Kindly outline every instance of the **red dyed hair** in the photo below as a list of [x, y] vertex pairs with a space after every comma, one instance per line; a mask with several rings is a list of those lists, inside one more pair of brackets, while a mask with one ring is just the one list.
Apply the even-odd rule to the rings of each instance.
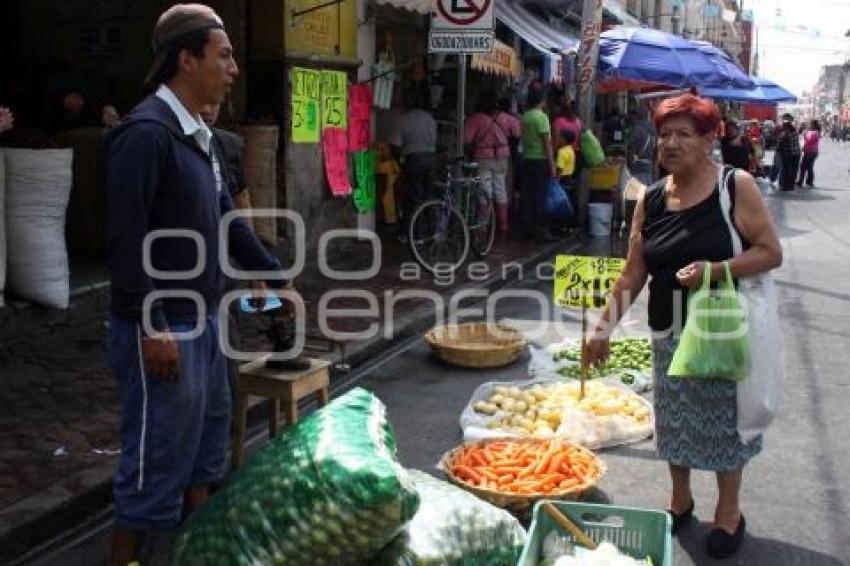
[[659, 103], [653, 118], [656, 129], [660, 129], [661, 124], [668, 119], [675, 116], [682, 116], [690, 118], [693, 122], [698, 133], [702, 135], [717, 131], [720, 123], [720, 113], [718, 108], [711, 100], [690, 94], [685, 94], [680, 96], [666, 99]]

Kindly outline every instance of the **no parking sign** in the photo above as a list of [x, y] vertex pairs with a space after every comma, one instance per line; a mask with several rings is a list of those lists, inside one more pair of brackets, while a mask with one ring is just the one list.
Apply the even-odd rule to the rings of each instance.
[[495, 12], [494, 8], [495, 0], [434, 0], [431, 29], [429, 35], [429, 52], [462, 53], [488, 53], [492, 51], [494, 43]]

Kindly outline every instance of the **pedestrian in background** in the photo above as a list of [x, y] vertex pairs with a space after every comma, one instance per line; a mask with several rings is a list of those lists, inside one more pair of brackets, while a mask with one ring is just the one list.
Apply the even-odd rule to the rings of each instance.
[[398, 240], [406, 244], [412, 214], [421, 202], [428, 198], [428, 193], [434, 178], [436, 163], [437, 126], [430, 109], [427, 96], [421, 88], [412, 88], [405, 93], [406, 111], [397, 121], [390, 141], [394, 154], [401, 159], [404, 184], [403, 213], [404, 218], [403, 231]]
[[790, 117], [784, 118], [782, 124], [776, 151], [779, 161], [779, 182], [781, 190], [786, 191], [793, 191], [801, 157], [801, 150], [798, 133]]
[[610, 150], [614, 148], [618, 148], [622, 149], [625, 143], [625, 122], [620, 114], [618, 108], [612, 109], [603, 126], [604, 134], [604, 141], [606, 149]]
[[677, 346], [686, 309], [682, 292], [700, 287], [706, 262], [713, 281], [725, 277], [723, 262], [727, 261], [733, 277], [750, 277], [778, 267], [783, 259], [777, 231], [753, 178], [746, 171], [735, 171], [727, 188], [732, 199], [731, 220], [744, 242], [744, 252], [733, 257], [733, 240], [724, 216], [731, 211], [721, 210], [720, 186], [725, 177], [710, 155], [718, 127], [719, 113], [713, 102], [688, 94], [660, 102], [654, 118], [659, 132], [660, 161], [671, 174], [640, 195], [635, 212], [626, 263], [601, 318], [594, 329], [583, 354], [583, 362], [598, 365], [608, 358], [610, 335], [649, 279], [649, 324], [653, 332], [653, 369], [655, 381], [656, 443], [659, 456], [668, 462], [672, 488], [668, 511], [675, 532], [692, 519], [695, 505], [691, 490], [691, 469], [714, 471], [719, 491], [712, 527], [706, 540], [706, 553], [713, 558], [726, 558], [739, 550], [747, 526], [738, 501], [745, 466], [762, 448], [761, 436], [744, 444], [737, 429], [737, 381], [711, 376], [689, 379], [670, 378], [667, 372]]
[[802, 158], [800, 163], [799, 174], [797, 181], [797, 186], [802, 187], [804, 182], [808, 188], [814, 188], [814, 164], [818, 156], [821, 127], [817, 119], [813, 119], [810, 124], [809, 128], [804, 131], [803, 136]]
[[[208, 105], [201, 111], [201, 115], [212, 131], [212, 145], [221, 160], [221, 180], [227, 187], [235, 207], [239, 209], [251, 209], [250, 193], [243, 164], [244, 146], [244, 141], [241, 136], [229, 130], [216, 127], [220, 113], [220, 105]], [[245, 220], [249, 225], [253, 225], [251, 217], [246, 216]]]
[[465, 124], [464, 141], [466, 148], [466, 155], [479, 165], [482, 186], [495, 204], [498, 228], [501, 238], [508, 236], [509, 225], [509, 206], [506, 180], [511, 157], [511, 140], [522, 136], [520, 122], [513, 115], [500, 111], [497, 95], [492, 91], [485, 91], [480, 98], [477, 112], [470, 117]]
[[583, 125], [576, 112], [575, 107], [573, 102], [568, 100], [563, 94], [552, 98], [552, 105], [549, 109], [550, 113], [551, 129], [553, 133], [553, 145], [555, 150], [559, 149], [559, 134], [562, 130], [567, 129], [573, 132], [574, 136], [573, 148], [577, 157], [580, 156], [580, 138]]
[[728, 122], [726, 129], [726, 135], [721, 141], [721, 152], [723, 163], [739, 169], [749, 171], [754, 154], [752, 144], [748, 137], [742, 133], [738, 124], [734, 122]]
[[545, 219], [545, 200], [550, 181], [557, 176], [554, 158], [549, 118], [544, 111], [545, 102], [544, 98], [545, 94], [544, 86], [538, 81], [529, 86], [527, 98], [528, 110], [522, 115], [523, 170], [524, 174], [521, 204], [522, 224], [526, 237], [542, 242], [552, 242], [556, 240], [551, 234], [548, 223]]
[[655, 158], [657, 146], [657, 135], [654, 127], [648, 118], [648, 111], [643, 107], [630, 110], [629, 115], [630, 126], [627, 133], [626, 146], [626, 153], [627, 165], [630, 173], [645, 186], [650, 186], [655, 180], [654, 172], [655, 168]]
[[[110, 564], [122, 566], [137, 560], [144, 533], [174, 529], [186, 515], [207, 501], [211, 487], [224, 479], [230, 439], [231, 400], [224, 353], [219, 346], [220, 328], [218, 312], [225, 279], [219, 260], [219, 230], [222, 217], [234, 208], [229, 193], [216, 181], [211, 144], [212, 133], [199, 115], [204, 106], [221, 104], [239, 72], [223, 22], [211, 8], [198, 4], [177, 4], [159, 17], [153, 35], [155, 59], [144, 85], [151, 93], [108, 133], [106, 144], [107, 237], [111, 286], [109, 364], [118, 383], [122, 405], [121, 454], [113, 484], [115, 514]], [[228, 227], [229, 250], [243, 268], [254, 271], [281, 271], [280, 263], [266, 251], [244, 220], [237, 218]], [[159, 228], [190, 231], [206, 243], [200, 247], [188, 238], [155, 238], [147, 253], [151, 267], [172, 272], [201, 271], [191, 278], [167, 278], [151, 271], [143, 257], [143, 245]], [[180, 297], [155, 297], [160, 291], [180, 291]]]

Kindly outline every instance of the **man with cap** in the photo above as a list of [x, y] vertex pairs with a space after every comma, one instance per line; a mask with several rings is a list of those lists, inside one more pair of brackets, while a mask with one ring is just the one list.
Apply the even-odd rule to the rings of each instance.
[[106, 141], [106, 185], [109, 208], [107, 234], [111, 280], [109, 363], [117, 379], [122, 403], [122, 450], [114, 482], [115, 524], [113, 534], [111, 564], [122, 565], [136, 561], [144, 532], [176, 528], [183, 516], [207, 500], [210, 485], [221, 481], [225, 474], [225, 458], [229, 442], [231, 403], [224, 353], [219, 346], [219, 311], [225, 277], [218, 256], [232, 255], [245, 270], [271, 272], [281, 270], [278, 261], [266, 251], [242, 217], [231, 221], [221, 242], [218, 228], [233, 205], [229, 192], [216, 182], [210, 130], [200, 117], [202, 107], [222, 103], [238, 72], [222, 21], [211, 8], [197, 4], [178, 4], [162, 13], [152, 34], [155, 59], [144, 85], [151, 93], [111, 131]]

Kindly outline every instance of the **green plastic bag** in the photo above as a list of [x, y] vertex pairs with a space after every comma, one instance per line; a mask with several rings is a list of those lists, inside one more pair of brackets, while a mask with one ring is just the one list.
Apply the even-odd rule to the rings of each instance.
[[667, 374], [672, 377], [698, 377], [713, 378], [720, 377], [739, 381], [747, 376], [750, 352], [749, 335], [745, 312], [741, 306], [731, 275], [728, 262], [724, 262], [725, 280], [721, 281], [716, 289], [711, 288], [709, 262], [705, 262], [703, 282], [699, 289], [689, 294], [687, 320]]
[[396, 443], [382, 403], [368, 391], [356, 388], [302, 420], [272, 441], [229, 479], [228, 483], [191, 517], [175, 541], [172, 563], [183, 565], [326, 565], [363, 564], [396, 536], [417, 511], [420, 502], [414, 483], [395, 458]]
[[584, 129], [581, 133], [580, 138], [580, 150], [586, 164], [591, 167], [595, 167], [601, 165], [605, 160], [605, 154], [601, 144], [592, 131], [588, 129]]
[[489, 503], [464, 490], [437, 479], [424, 472], [411, 470], [410, 474], [420, 495], [421, 505], [418, 512], [404, 531], [376, 557], [370, 562], [370, 566], [514, 566], [520, 558], [526, 538], [526, 533], [519, 521], [508, 512]]

